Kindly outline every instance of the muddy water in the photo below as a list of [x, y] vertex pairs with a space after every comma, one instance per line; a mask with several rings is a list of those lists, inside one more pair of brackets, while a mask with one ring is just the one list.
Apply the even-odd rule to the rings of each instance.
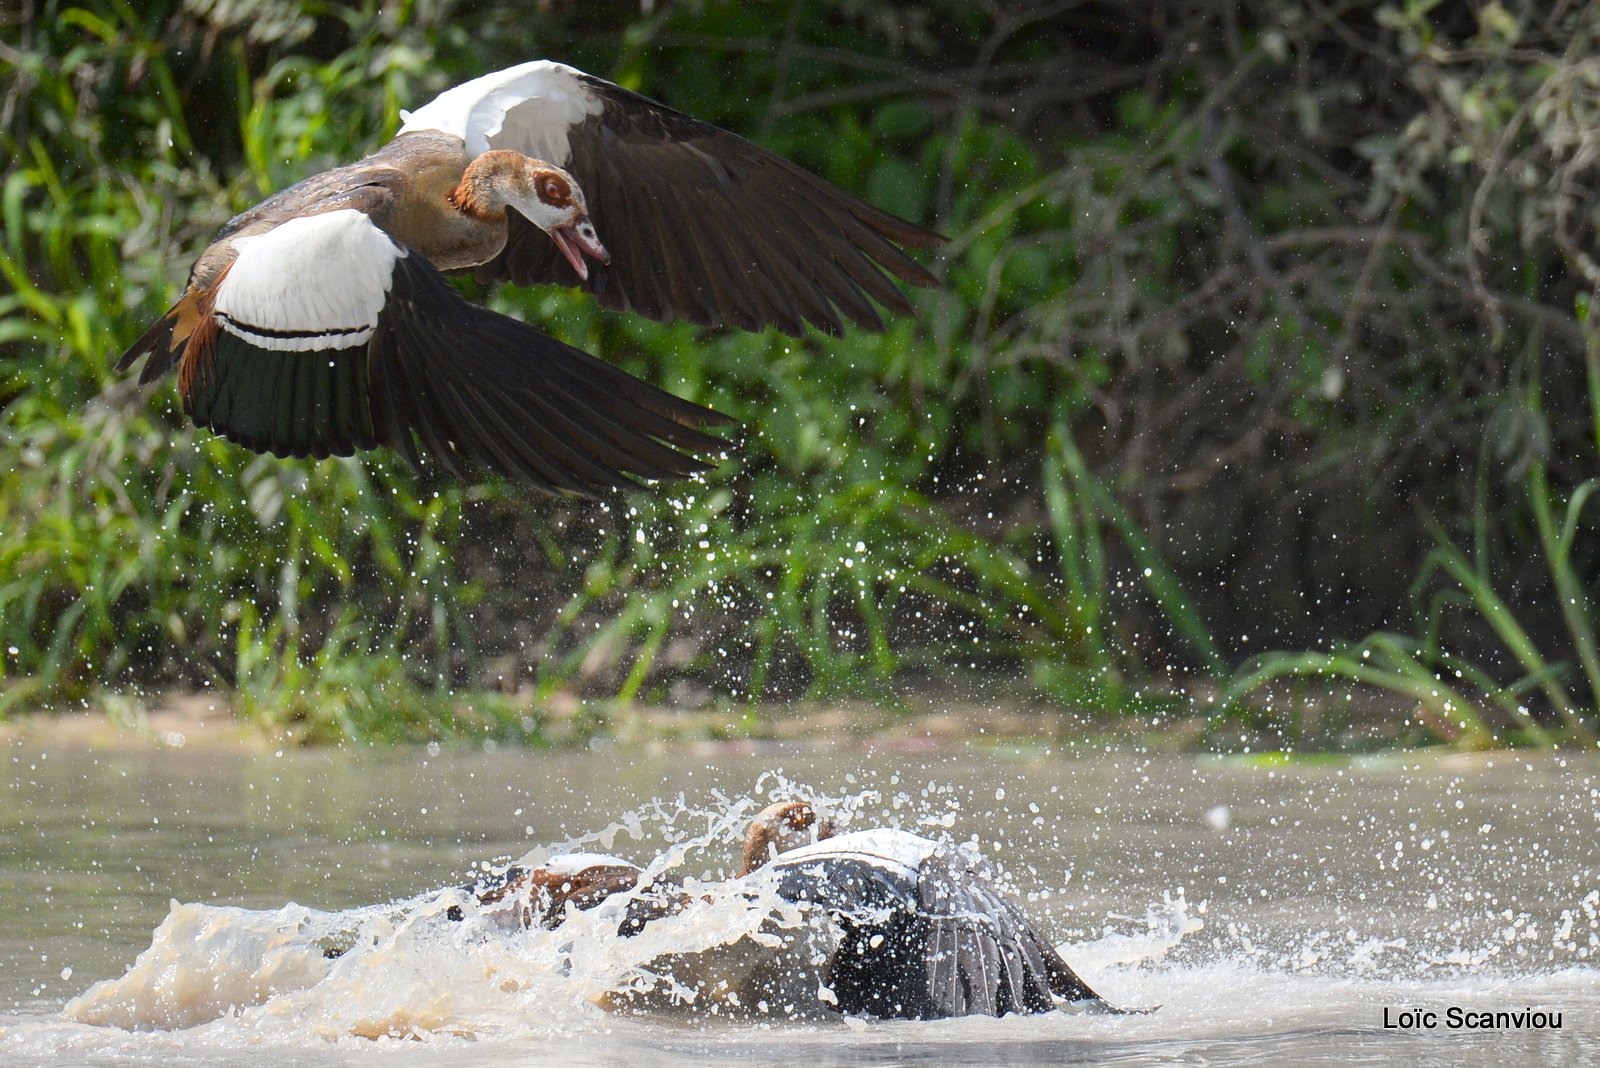
[[[1600, 1063], [1600, 759], [1584, 756], [1404, 756], [1283, 765], [1245, 759], [1002, 750], [970, 744], [921, 753], [844, 747], [751, 749], [684, 746], [552, 754], [466, 750], [386, 752], [97, 751], [17, 742], [0, 750], [0, 1064], [520, 1064], [552, 1062], [695, 1064], [1128, 1063]], [[668, 851], [681, 875], [716, 880], [735, 863], [721, 827], [741, 820], [740, 798], [802, 789], [826, 797], [857, 826], [892, 824], [982, 848], [1072, 964], [1113, 1002], [1163, 1007], [1144, 1017], [1052, 1016], [915, 1023], [733, 1021], [701, 1015], [618, 1016], [596, 1006], [606, 980], [624, 966], [612, 938], [508, 941], [464, 938], [458, 925], [412, 922], [476, 866], [563, 846], [605, 847], [645, 862]], [[1561, 1028], [1451, 1029], [1449, 1011], [1560, 1013]], [[315, 935], [360, 929], [362, 952], [327, 961]], [[1431, 1013], [1436, 1026], [1385, 1027]]]

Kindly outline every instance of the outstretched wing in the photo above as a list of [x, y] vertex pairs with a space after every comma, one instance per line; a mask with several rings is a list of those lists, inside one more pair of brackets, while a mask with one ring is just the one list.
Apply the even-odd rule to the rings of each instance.
[[771, 866], [780, 896], [795, 902], [814, 902], [828, 908], [842, 931], [841, 947], [830, 963], [830, 983], [841, 1011], [883, 1017], [936, 1019], [956, 1016], [1046, 1012], [1055, 1007], [1055, 997], [1115, 1012], [1071, 969], [1034, 925], [990, 880], [925, 839], [897, 831], [881, 830], [846, 834], [783, 854]]
[[594, 492], [639, 478], [680, 477], [708, 468], [706, 463], [681, 451], [718, 451], [724, 443], [690, 424], [726, 425], [727, 417], [672, 396], [518, 321], [470, 304], [427, 261], [390, 239], [361, 211], [345, 208], [291, 219], [261, 233], [232, 239], [234, 257], [207, 291], [188, 294], [167, 318], [194, 323], [177, 359], [167, 335], [141, 338], [119, 367], [146, 350], [163, 364], [178, 363], [184, 408], [196, 422], [254, 451], [321, 458], [384, 444], [417, 463], [417, 440], [432, 458], [463, 480], [487, 470], [548, 491]]
[[925, 964], [930, 1000], [941, 1016], [1045, 1012], [1054, 1007], [1053, 994], [1069, 1001], [1104, 1002], [1069, 966], [1031, 922], [987, 879], [965, 867], [953, 867], [944, 856], [934, 855], [923, 862], [919, 880], [919, 913], [928, 924], [929, 942]]
[[608, 309], [711, 325], [730, 323], [754, 331], [770, 324], [798, 337], [808, 323], [830, 334], [841, 334], [846, 319], [873, 330], [884, 326], [873, 302], [901, 314], [913, 310], [892, 277], [917, 286], [936, 286], [936, 277], [902, 250], [940, 245], [944, 237], [876, 208], [749, 141], [616, 85], [560, 64], [542, 61], [516, 67], [455, 87], [409, 117], [400, 134], [435, 129], [462, 137], [471, 156], [493, 148], [510, 148], [564, 167], [576, 177], [612, 262], [591, 266], [588, 280], [581, 282], [548, 238], [514, 212], [508, 220], [508, 241], [499, 256], [474, 270], [479, 280], [584, 286]]

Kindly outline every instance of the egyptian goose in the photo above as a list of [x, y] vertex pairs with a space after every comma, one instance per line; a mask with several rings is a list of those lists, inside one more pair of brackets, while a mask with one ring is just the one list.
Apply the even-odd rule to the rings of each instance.
[[[594, 907], [613, 894], [634, 890], [642, 870], [627, 860], [607, 854], [579, 852], [553, 856], [541, 865], [529, 868], [516, 865], [491, 874], [463, 888], [475, 898], [479, 905], [496, 905], [509, 901], [522, 903], [518, 918], [522, 927], [539, 926], [552, 930], [564, 921], [569, 909], [586, 910]], [[458, 921], [464, 918], [463, 910], [457, 904], [447, 908], [447, 918]]]
[[931, 840], [901, 830], [877, 829], [835, 834], [805, 801], [769, 805], [750, 825], [744, 847], [745, 879], [764, 870], [782, 899], [823, 906], [840, 929], [839, 941], [827, 967], [827, 980], [839, 1012], [883, 1018], [937, 1019], [959, 1016], [1046, 1012], [1056, 1008], [1055, 997], [1101, 1011], [1116, 1012], [1076, 974], [1026, 916], [969, 862]]
[[[616, 933], [630, 938], [652, 921], [738, 893], [759, 902], [762, 888], [795, 905], [819, 907], [835, 931], [821, 948], [806, 933], [786, 950], [748, 940], [703, 951], [671, 954], [648, 965], [648, 972], [671, 977], [669, 1003], [685, 988], [706, 994], [711, 1001], [737, 1006], [778, 1005], [799, 1016], [828, 1012], [881, 1018], [922, 1019], [1046, 1012], [1056, 1008], [1056, 997], [1095, 1011], [1118, 1013], [1078, 976], [1023, 913], [969, 863], [933, 841], [900, 830], [876, 829], [841, 834], [807, 802], [779, 802], [767, 807], [750, 823], [743, 845], [743, 867], [736, 879], [717, 891], [692, 895], [665, 879], [638, 890], [641, 868], [619, 858], [593, 854], [563, 854], [534, 869], [514, 868], [467, 888], [484, 904], [496, 903], [526, 892], [521, 924], [556, 928], [566, 917], [568, 908], [590, 909], [616, 893], [632, 893]], [[613, 1003], [646, 1008], [659, 1000], [654, 990], [619, 992]]]
[[196, 423], [254, 451], [318, 458], [386, 445], [417, 464], [417, 445], [459, 479], [487, 470], [550, 491], [592, 492], [630, 480], [686, 476], [709, 466], [689, 453], [715, 451], [724, 443], [695, 426], [727, 426], [728, 417], [660, 391], [519, 321], [466, 302], [444, 275], [466, 271], [483, 281], [584, 286], [605, 307], [667, 320], [802, 333], [808, 325], [836, 335], [846, 321], [881, 329], [874, 302], [902, 314], [912, 307], [888, 275], [917, 286], [935, 285], [934, 276], [901, 249], [937, 246], [943, 237], [873, 207], [744, 139], [569, 66], [537, 60], [455, 86], [412, 114], [390, 142], [362, 161], [308, 178], [229, 221], [195, 263], [180, 300], [117, 361], [119, 372], [148, 357], [139, 381], [151, 383], [175, 367], [185, 410]]

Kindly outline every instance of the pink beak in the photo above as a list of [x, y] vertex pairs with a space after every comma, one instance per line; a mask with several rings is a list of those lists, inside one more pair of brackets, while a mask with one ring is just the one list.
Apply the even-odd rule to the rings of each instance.
[[610, 263], [610, 254], [599, 240], [587, 215], [581, 214], [569, 224], [551, 229], [549, 233], [552, 239], [581, 280], [587, 280], [589, 273], [584, 254], [603, 263]]

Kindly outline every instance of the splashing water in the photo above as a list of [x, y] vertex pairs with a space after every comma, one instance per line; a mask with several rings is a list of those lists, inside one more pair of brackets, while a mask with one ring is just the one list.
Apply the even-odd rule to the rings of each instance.
[[[1587, 819], [1600, 766], [1562, 770], [1557, 786], [1489, 775], [1458, 809], [1427, 795], [1457, 774], [1428, 783], [1355, 768], [1278, 771], [1273, 779], [1205, 761], [1128, 761], [1111, 769], [1073, 765], [967, 770], [955, 760], [917, 778], [891, 768], [878, 775], [788, 777], [729, 756], [718, 761], [723, 783], [747, 784], [666, 790], [619, 811], [575, 804], [571, 831], [520, 851], [523, 866], [575, 849], [614, 851], [680, 883], [691, 897], [706, 895], [738, 867], [736, 842], [751, 815], [769, 800], [816, 799], [844, 829], [894, 825], [994, 860], [997, 880], [1060, 944], [1061, 955], [1115, 1004], [1163, 1007], [1142, 1017], [1054, 1015], [926, 1022], [872, 1022], [817, 1015], [821, 957], [795, 953], [794, 998], [741, 1006], [687, 983], [678, 965], [697, 954], [734, 968], [738, 957], [806, 943], [811, 919], [771, 894], [730, 895], [650, 925], [637, 938], [617, 938], [626, 895], [570, 916], [558, 930], [524, 929], [512, 918], [521, 901], [483, 905], [451, 883], [384, 904], [330, 909], [264, 900], [264, 907], [174, 902], [128, 971], [60, 1001], [0, 1016], [0, 1059], [20, 1063], [81, 1063], [86, 1057], [208, 1061], [235, 1054], [257, 1063], [294, 1063], [317, 1050], [387, 1049], [386, 1057], [516, 1063], [560, 1060], [574, 1040], [620, 1059], [818, 1064], [925, 1058], [1019, 1063], [1173, 1056], [1231, 1063], [1332, 1054], [1407, 1059], [1424, 1038], [1449, 1038], [1448, 1060], [1585, 1055], [1598, 1049], [1594, 1021], [1600, 1017], [1600, 890], [1593, 853], [1569, 837]], [[1534, 1008], [1563, 1013], [1563, 1029], [1424, 1035], [1383, 1027], [1387, 1010], [1454, 1006], [1488, 1010]], [[461, 761], [451, 779], [526, 780], [527, 767], [497, 778], [483, 761]], [[491, 792], [461, 789], [460, 826], [482, 818]], [[461, 842], [454, 854], [480, 875], [494, 847]], [[1515, 811], [1515, 833], [1497, 839], [1476, 830]], [[422, 783], [433, 817], [452, 786]], [[1064, 774], [1079, 800], [1057, 801]], [[1548, 813], [1535, 811], [1534, 796], [1552, 796]]]
[[[516, 918], [529, 903], [530, 890], [483, 906], [464, 889], [447, 888], [389, 904], [328, 913], [292, 903], [267, 911], [173, 901], [151, 944], [122, 977], [101, 981], [66, 1004], [61, 1015], [79, 1023], [134, 1030], [219, 1029], [263, 1035], [299, 1032], [321, 1038], [442, 1035], [480, 1039], [561, 1035], [593, 1026], [599, 1009], [639, 1007], [694, 1016], [816, 1017], [817, 992], [826, 1000], [824, 965], [830, 950], [817, 915], [777, 896], [773, 881], [744, 880], [738, 893], [723, 891], [724, 862], [713, 880], [684, 874], [702, 864], [716, 867], [729, 842], [738, 841], [756, 806], [752, 800], [718, 797], [702, 808], [679, 798], [652, 802], [595, 832], [531, 850], [516, 862], [526, 867], [583, 847], [618, 848], [620, 838], [653, 839], [672, 843], [646, 864], [639, 891], [615, 895], [589, 911], [571, 911], [559, 929], [523, 928]], [[1181, 895], [1152, 910], [1140, 933], [1112, 933], [1089, 947], [1064, 947], [1111, 968], [1157, 961], [1202, 924], [1188, 914]], [[789, 998], [740, 1005], [737, 993], [696, 986], [684, 972], [722, 974], [779, 953], [793, 972]], [[656, 920], [630, 939], [615, 934], [629, 904], [658, 876], [675, 877], [696, 907]], [[815, 798], [846, 827], [878, 795], [873, 791], [828, 796], [773, 775], [758, 782], [775, 799]], [[825, 944], [812, 943], [784, 937], [789, 932], [817, 934]]]

